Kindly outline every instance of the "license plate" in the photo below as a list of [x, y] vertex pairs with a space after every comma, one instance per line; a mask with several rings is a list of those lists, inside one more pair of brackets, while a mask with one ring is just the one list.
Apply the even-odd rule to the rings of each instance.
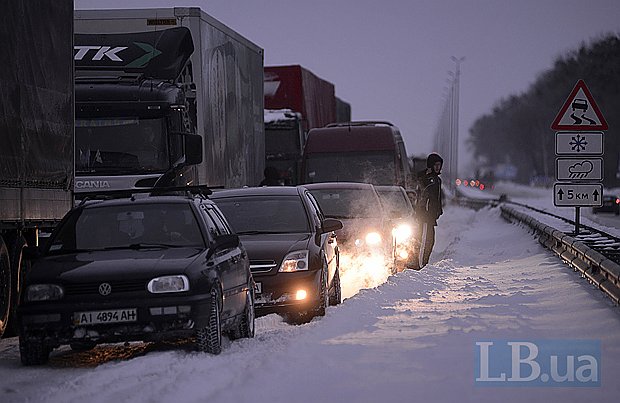
[[137, 321], [137, 309], [132, 308], [130, 309], [106, 310], [98, 311], [78, 312], [74, 313], [73, 319], [75, 325], [105, 324], [110, 323], [114, 323], [133, 322]]
[[255, 293], [258, 294], [262, 293], [262, 283], [260, 282], [255, 282], [254, 289]]

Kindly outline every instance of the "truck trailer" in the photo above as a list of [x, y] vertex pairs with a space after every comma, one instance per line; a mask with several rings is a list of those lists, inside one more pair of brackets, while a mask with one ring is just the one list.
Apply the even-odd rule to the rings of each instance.
[[335, 88], [333, 84], [318, 77], [310, 71], [299, 65], [269, 66], [264, 69], [265, 115], [265, 164], [277, 169], [282, 182], [286, 185], [294, 185], [299, 183], [299, 175], [302, 155], [308, 131], [337, 121], [337, 99], [335, 95]]
[[101, 190], [127, 190], [163, 185], [205, 185], [215, 188], [226, 188], [257, 184], [262, 176], [264, 165], [263, 92], [263, 50], [251, 42], [198, 8], [167, 8], [163, 9], [81, 10], [75, 11], [76, 117], [76, 194]]
[[3, 10], [4, 22], [0, 27], [0, 38], [6, 59], [0, 66], [0, 334], [13, 334], [16, 329], [15, 312], [27, 263], [21, 256], [26, 245], [38, 246], [40, 232], [49, 232], [71, 208], [73, 201], [72, 193], [74, 158], [73, 134], [74, 130], [74, 76], [72, 59], [73, 51], [73, 0], [41, 0], [36, 2], [25, 1], [7, 2]]

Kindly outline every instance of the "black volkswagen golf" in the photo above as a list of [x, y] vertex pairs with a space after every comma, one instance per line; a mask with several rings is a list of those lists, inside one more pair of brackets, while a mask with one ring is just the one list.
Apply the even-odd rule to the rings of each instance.
[[28, 365], [45, 364], [53, 348], [67, 343], [76, 349], [89, 349], [99, 343], [160, 340], [192, 337], [198, 350], [219, 354], [223, 332], [234, 338], [254, 336], [254, 285], [246, 252], [217, 206], [203, 196], [147, 196], [113, 200], [88, 202], [71, 210], [53, 233], [45, 248], [28, 252], [35, 258], [26, 279], [19, 309], [20, 325], [20, 350], [22, 363]]
[[281, 313], [298, 323], [324, 314], [327, 306], [341, 303], [338, 250], [334, 231], [343, 227], [340, 220], [325, 218], [313, 197], [305, 187], [285, 187], [275, 186], [218, 191], [211, 197], [224, 213], [247, 249], [250, 259], [250, 267], [256, 283], [256, 314]]

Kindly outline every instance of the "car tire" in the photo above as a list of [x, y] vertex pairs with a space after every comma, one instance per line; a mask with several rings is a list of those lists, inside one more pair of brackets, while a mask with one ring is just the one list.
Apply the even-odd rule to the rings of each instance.
[[255, 316], [254, 305], [253, 288], [249, 287], [248, 291], [246, 294], [246, 302], [245, 307], [242, 318], [238, 325], [231, 334], [231, 337], [233, 340], [241, 338], [253, 338], [255, 334]]
[[215, 289], [211, 291], [211, 304], [207, 327], [201, 328], [196, 330], [195, 338], [196, 345], [199, 351], [206, 352], [215, 355], [221, 354], [222, 340], [221, 317], [218, 292]]
[[78, 342], [73, 342], [69, 344], [71, 349], [74, 351], [79, 352], [92, 350], [97, 344], [96, 342], [92, 341], [82, 341]]
[[27, 366], [42, 365], [48, 362], [51, 349], [44, 344], [43, 339], [25, 335], [20, 335], [19, 340], [20, 359], [23, 365]]
[[319, 304], [315, 311], [315, 316], [324, 316], [326, 312], [326, 309], [329, 304], [329, 292], [327, 286], [327, 267], [322, 272], [321, 277], [321, 281], [319, 295], [320, 301], [319, 299]]
[[342, 301], [341, 285], [339, 273], [339, 268], [338, 268], [335, 273], [332, 282], [332, 288], [333, 290], [331, 296], [330, 294], [329, 304], [330, 306], [334, 306], [340, 304]]

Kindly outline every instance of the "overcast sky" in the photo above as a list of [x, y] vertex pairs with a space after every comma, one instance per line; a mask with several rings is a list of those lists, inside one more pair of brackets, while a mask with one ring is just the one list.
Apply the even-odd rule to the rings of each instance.
[[[539, 73], [551, 68], [556, 57], [606, 33], [620, 34], [620, 0], [295, 0], [185, 0], [177, 2], [168, 0], [75, 0], [75, 9], [106, 8], [136, 8], [197, 6], [265, 49], [265, 66], [299, 64], [336, 85], [337, 96], [350, 103], [354, 120], [378, 119], [391, 121], [401, 129], [409, 154], [426, 154], [432, 151], [434, 134], [448, 81], [448, 70], [455, 70], [451, 56], [466, 57], [461, 65], [460, 142], [460, 166], [466, 170], [470, 157], [464, 143], [474, 119], [488, 112], [500, 98], [526, 91]], [[550, 125], [555, 116], [549, 116]]]

